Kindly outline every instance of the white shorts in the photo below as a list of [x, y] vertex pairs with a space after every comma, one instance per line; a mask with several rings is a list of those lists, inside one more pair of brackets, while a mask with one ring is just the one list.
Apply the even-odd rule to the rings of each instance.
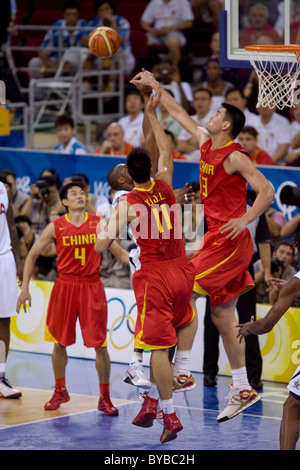
[[14, 256], [11, 250], [4, 254], [0, 255], [0, 300], [1, 298], [0, 307], [0, 318], [4, 318], [11, 317], [17, 315], [16, 308], [18, 296], [17, 277], [16, 266]]
[[300, 364], [299, 364], [287, 387], [288, 389], [296, 399], [300, 400]]

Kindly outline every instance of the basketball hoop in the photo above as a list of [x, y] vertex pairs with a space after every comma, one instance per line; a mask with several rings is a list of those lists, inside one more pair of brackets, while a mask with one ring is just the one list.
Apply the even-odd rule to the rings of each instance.
[[285, 107], [294, 107], [296, 103], [300, 102], [295, 95], [295, 90], [298, 84], [297, 82], [300, 71], [300, 45], [249, 45], [244, 48], [250, 52], [250, 62], [256, 72], [258, 79], [258, 87], [259, 89], [257, 107], [261, 106], [273, 108], [276, 107], [281, 110]]

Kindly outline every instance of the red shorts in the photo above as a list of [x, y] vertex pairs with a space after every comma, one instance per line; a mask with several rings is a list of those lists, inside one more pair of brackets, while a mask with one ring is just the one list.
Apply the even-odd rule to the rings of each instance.
[[107, 302], [104, 287], [98, 276], [89, 279], [64, 275], [60, 275], [54, 284], [49, 301], [46, 322], [45, 340], [58, 343], [64, 346], [68, 346], [74, 344], [76, 340], [76, 326], [77, 318], [79, 319], [83, 340], [86, 347], [106, 347], [107, 319]]
[[141, 349], [150, 349], [148, 350], [167, 348], [171, 347], [177, 343], [176, 330], [191, 322], [194, 316], [194, 313], [189, 303], [192, 294], [195, 272], [191, 263], [184, 258], [180, 258], [175, 261], [165, 261], [148, 265], [135, 272], [132, 279], [137, 305], [137, 319], [135, 333], [135, 347]]
[[248, 270], [249, 265], [253, 255], [253, 245], [251, 236], [249, 230], [245, 229], [235, 240], [226, 239], [219, 230], [209, 231], [204, 235], [203, 244], [200, 251], [192, 260], [196, 273], [195, 278], [194, 291], [203, 294], [208, 294], [210, 297], [210, 302], [212, 306], [220, 305], [238, 296], [254, 287], [254, 282]]

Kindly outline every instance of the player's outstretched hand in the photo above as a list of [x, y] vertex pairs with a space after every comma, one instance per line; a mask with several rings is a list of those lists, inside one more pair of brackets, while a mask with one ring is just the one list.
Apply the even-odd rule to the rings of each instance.
[[16, 310], [18, 314], [21, 308], [23, 308], [24, 312], [27, 313], [27, 306], [31, 307], [31, 296], [29, 292], [21, 292], [18, 299]]
[[236, 326], [239, 330], [237, 336], [237, 338], [240, 338], [239, 341], [241, 343], [244, 337], [247, 336], [252, 333], [252, 330], [254, 322], [255, 321], [253, 316], [252, 315], [250, 322], [248, 322], [244, 324], [239, 324]]

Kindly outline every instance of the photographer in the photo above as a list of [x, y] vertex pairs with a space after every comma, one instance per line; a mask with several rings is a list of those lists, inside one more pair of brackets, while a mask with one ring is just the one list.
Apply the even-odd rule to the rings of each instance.
[[41, 173], [37, 182], [31, 185], [30, 194], [21, 211], [21, 215], [25, 215], [31, 219], [36, 235], [40, 235], [48, 223], [62, 213], [66, 212], [60, 200], [59, 193], [61, 186], [61, 182], [56, 170], [49, 168], [51, 169], [44, 169]]
[[[290, 264], [294, 261], [295, 249], [293, 244], [284, 240], [278, 242], [273, 252], [273, 255], [271, 261], [271, 276], [274, 278], [278, 278], [287, 281], [297, 273], [296, 269]], [[264, 303], [274, 304], [278, 297], [278, 289], [276, 285], [269, 289], [264, 281], [264, 271], [261, 263], [259, 263], [258, 270], [255, 274], [255, 280], [257, 287], [257, 302]]]
[[[57, 276], [56, 261], [57, 254], [55, 244], [53, 243], [48, 245], [43, 252], [36, 259], [32, 277], [35, 279], [51, 281], [55, 280]], [[28, 253], [36, 240], [40, 237], [35, 234], [31, 220], [26, 216], [18, 216], [14, 219], [16, 224], [19, 239], [20, 253], [23, 264], [24, 264]]]

